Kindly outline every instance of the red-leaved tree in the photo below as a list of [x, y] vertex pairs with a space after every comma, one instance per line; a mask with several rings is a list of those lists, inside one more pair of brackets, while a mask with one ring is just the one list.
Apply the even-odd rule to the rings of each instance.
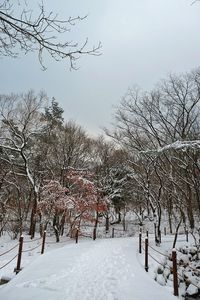
[[76, 229], [79, 228], [81, 231], [81, 224], [90, 223], [94, 224], [94, 229], [96, 229], [99, 221], [99, 214], [107, 211], [108, 203], [107, 199], [95, 185], [92, 174], [87, 172], [74, 170], [71, 169], [67, 174], [66, 181], [67, 188], [62, 186], [58, 181], [47, 181], [45, 185], [42, 187], [40, 199], [38, 206], [38, 213], [41, 219], [42, 227], [46, 228], [48, 223], [52, 221], [53, 228], [56, 236], [56, 240], [59, 241], [60, 234], [63, 234], [64, 224], [68, 224], [70, 229], [69, 232], [70, 236], [73, 237]]
[[79, 227], [81, 230], [81, 224], [86, 223], [90, 223], [94, 224], [95, 230], [99, 221], [99, 214], [107, 211], [108, 207], [108, 201], [106, 197], [104, 197], [103, 193], [97, 188], [94, 182], [94, 178], [93, 174], [85, 171], [72, 169], [68, 171], [66, 178], [67, 184], [69, 191], [69, 196], [71, 196], [74, 202], [74, 206], [73, 210], [71, 214], [71, 233], [75, 227]]
[[62, 232], [63, 234], [64, 225], [66, 221], [69, 217], [69, 212], [71, 207], [73, 207], [73, 199], [71, 199], [68, 195], [68, 189], [64, 187], [62, 187], [58, 181], [52, 181], [54, 180], [50, 181], [47, 181], [45, 185], [42, 187], [40, 199], [41, 197], [41, 199], [38, 205], [38, 212], [40, 216], [41, 220], [42, 227], [46, 228], [48, 224], [48, 223], [52, 221], [53, 228], [55, 233], [57, 242], [59, 242], [59, 236]]

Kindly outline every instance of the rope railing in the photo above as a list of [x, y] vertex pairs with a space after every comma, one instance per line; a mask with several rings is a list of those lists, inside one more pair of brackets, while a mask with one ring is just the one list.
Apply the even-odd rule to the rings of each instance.
[[69, 240], [64, 240], [66, 241], [61, 241], [57, 242], [57, 244], [64, 243], [65, 243]]
[[65, 243], [68, 241], [62, 241], [58, 240], [60, 241], [45, 241], [45, 244], [56, 244]]
[[187, 278], [186, 279], [187, 275], [183, 274], [182, 276], [181, 274], [177, 272], [178, 277], [185, 281], [186, 282], [190, 284], [191, 284], [199, 289], [199, 286], [198, 286], [193, 282]]
[[8, 250], [3, 253], [0, 254], [0, 256], [2, 256], [10, 252], [14, 249], [20, 244], [18, 242], [17, 244]]
[[[186, 266], [192, 270], [192, 271], [200, 273], [200, 269], [193, 268], [188, 262], [186, 265]], [[177, 263], [179, 263], [177, 264], [181, 266], [183, 264], [181, 260], [180, 259]], [[179, 250], [177, 249], [178, 252], [182, 254], [184, 254]]]
[[196, 287], [197, 287], [199, 291], [199, 286], [194, 283], [190, 280], [186, 278], [187, 279], [183, 279], [188, 283], [191, 284]]
[[171, 272], [171, 268], [167, 265], [165, 265], [152, 256], [150, 253], [148, 253], [149, 257], [150, 257], [160, 265], [165, 268], [169, 269]]
[[[173, 274], [174, 296], [178, 296], [179, 295], [178, 286], [178, 277], [187, 283], [192, 285], [199, 289], [199, 286], [189, 279], [187, 275], [183, 273], [183, 275], [182, 275], [178, 272], [177, 271], [177, 266], [181, 266], [180, 259], [178, 262], [177, 260], [176, 251], [174, 248], [172, 251], [172, 255], [168, 255], [156, 249], [150, 245], [149, 245], [148, 241], [148, 237], [145, 238], [145, 242], [141, 240], [141, 233], [139, 233], [139, 253], [141, 253], [142, 248], [145, 254], [145, 269], [148, 273], [148, 256], [152, 259], [158, 264], [165, 268], [169, 269]], [[168, 266], [168, 265], [161, 262], [157, 259], [150, 253], [149, 252], [149, 248], [159, 254], [171, 260], [172, 260], [172, 267]], [[200, 270], [194, 268], [188, 264], [188, 267], [194, 271], [196, 271], [200, 273]]]
[[30, 252], [36, 249], [42, 245], [42, 243], [40, 243], [40, 244], [34, 247], [34, 248], [23, 250], [22, 253], [25, 253]]
[[41, 236], [40, 238], [29, 240], [24, 240], [24, 243], [30, 243], [35, 242], [39, 240], [41, 240]]
[[[162, 243], [171, 243], [173, 241], [171, 240], [166, 240], [162, 241]], [[177, 238], [177, 242], [185, 242], [185, 239], [180, 239], [182, 240], [178, 239]], [[172, 236], [173, 236], [173, 235], [172, 234]]]
[[150, 248], [154, 251], [165, 257], [169, 258], [170, 257], [166, 254], [165, 254], [151, 246], [150, 244], [149, 247]]
[[[45, 240], [46, 236], [46, 231], [45, 231], [42, 238], [42, 242], [35, 246], [31, 248], [23, 250], [23, 246], [24, 244], [28, 244], [36, 242], [40, 240], [41, 242], [41, 237], [40, 237], [36, 239], [28, 240], [24, 240], [23, 236], [20, 237], [19, 242], [11, 248], [4, 252], [0, 254], [0, 256], [1, 256], [5, 255], [13, 250], [18, 247], [19, 247], [18, 252], [14, 257], [4, 264], [5, 265], [0, 266], [0, 270], [7, 266], [9, 264], [16, 258], [17, 258], [17, 265], [15, 269], [15, 272], [18, 273], [21, 269], [21, 262], [22, 254], [30, 252], [42, 246], [41, 250], [41, 254], [45, 253], [44, 252], [45, 244], [56, 244], [65, 243], [69, 240], [59, 241], [60, 242], [54, 241], [47, 241]], [[94, 230], [93, 232], [93, 236], [90, 235], [90, 234], [79, 232], [79, 230], [77, 230], [75, 238], [77, 244], [78, 242], [78, 235], [86, 237], [89, 237], [94, 239]], [[119, 231], [123, 231], [124, 230], [118, 229], [115, 230]], [[96, 236], [96, 231], [95, 234]]]
[[2, 266], [1, 265], [0, 270], [2, 269], [12, 262], [18, 255], [17, 253], [12, 259]]
[[193, 268], [192, 266], [188, 264], [187, 266], [192, 270], [195, 272], [196, 272], [200, 273], [200, 269]]
[[114, 227], [115, 231], [124, 232], [127, 230], [115, 228]]
[[55, 244], [66, 243], [68, 241], [57, 241], [59, 242], [55, 241], [46, 241], [45, 244]]
[[17, 273], [21, 270], [20, 265], [21, 267], [21, 261], [22, 253], [25, 253], [30, 252], [40, 247], [41, 247], [42, 243], [40, 243], [34, 247], [33, 247], [30, 249], [23, 250], [23, 243], [25, 242], [25, 244], [31, 242], [35, 242], [41, 239], [37, 239], [30, 241], [26, 241], [23, 240], [23, 236], [21, 236], [18, 243], [8, 250], [3, 253], [0, 254], [0, 256], [2, 256], [10, 252], [17, 247], [19, 247], [18, 252], [16, 255], [5, 264], [0, 267], [0, 270], [7, 266], [10, 263], [17, 257], [17, 267], [15, 268], [15, 272]]
[[80, 232], [79, 235], [80, 236], [85, 237], [92, 238], [92, 234]]
[[57, 244], [61, 242], [53, 241], [45, 241], [45, 244]]

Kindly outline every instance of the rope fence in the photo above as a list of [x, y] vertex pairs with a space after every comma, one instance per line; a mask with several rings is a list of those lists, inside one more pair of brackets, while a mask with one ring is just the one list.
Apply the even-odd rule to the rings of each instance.
[[199, 289], [199, 286], [198, 286], [190, 280], [188, 278], [184, 278], [187, 276], [185, 274], [181, 275], [181, 274], [177, 272], [178, 277], [181, 278], [181, 279], [189, 284], [191, 284]]
[[[18, 251], [9, 261], [2, 265], [0, 265], [0, 271], [4, 268], [17, 258], [16, 266], [14, 270], [14, 271], [17, 275], [21, 270], [21, 267], [22, 257], [24, 253], [28, 253], [33, 251], [41, 247], [41, 249], [40, 253], [43, 254], [45, 250], [45, 245], [60, 244], [62, 243], [65, 244], [69, 241], [68, 240], [50, 241], [47, 239], [46, 241], [46, 231], [44, 231], [43, 236], [35, 239], [25, 240], [23, 236], [19, 237], [19, 242], [12, 247], [6, 251], [2, 253], [0, 253], [0, 257], [2, 257], [7, 254], [9, 253], [18, 247]], [[75, 235], [74, 233], [75, 243], [79, 243], [78, 242], [79, 237], [93, 238], [91, 239], [95, 240], [97, 236], [97, 228], [93, 226], [88, 226], [93, 229], [90, 233], [83, 231], [82, 231], [78, 228], [75, 229]], [[114, 238], [117, 232], [121, 232], [125, 233], [125, 230], [112, 227], [111, 228], [111, 233], [110, 238]], [[36, 246], [32, 246], [34, 247], [28, 249], [24, 249], [24, 246], [27, 245], [35, 243], [35, 242], [39, 242]], [[106, 232], [106, 236], [108, 234], [107, 230]]]
[[61, 242], [59, 241], [60, 242], [53, 241], [46, 241], [45, 244], [57, 244]]
[[[141, 254], [143, 249], [145, 256], [144, 267], [147, 273], [149, 268], [148, 261], [148, 257], [149, 257], [155, 261], [155, 262], [163, 267], [169, 269], [171, 273], [172, 271], [173, 277], [173, 282], [174, 294], [175, 296], [179, 296], [178, 283], [178, 278], [181, 279], [188, 284], [190, 284], [194, 286], [199, 290], [199, 286], [186, 277], [188, 276], [184, 274], [184, 272], [182, 276], [177, 270], [177, 266], [181, 266], [181, 260], [177, 261], [177, 253], [175, 249], [172, 249], [172, 251], [171, 255], [167, 255], [167, 254], [160, 251], [151, 246], [148, 241], [148, 235], [143, 243], [142, 238], [142, 234], [140, 231], [139, 236], [139, 253]], [[150, 249], [159, 254], [167, 258], [172, 261], [172, 267], [168, 266], [167, 264], [163, 264], [150, 253], [149, 254], [149, 249]], [[194, 271], [200, 273], [199, 269], [194, 268], [188, 264], [188, 267]]]
[[67, 240], [65, 241], [45, 241], [45, 244], [49, 245], [56, 244], [65, 244], [69, 241]]
[[198, 288], [199, 291], [199, 286], [194, 283], [188, 279], [184, 279], [187, 283], [191, 284], [197, 288]]
[[169, 256], [168, 255], [161, 252], [150, 245], [149, 244], [149, 248], [163, 256], [169, 258]]
[[9, 264], [15, 259], [17, 258], [17, 265], [15, 269], [14, 268], [14, 272], [18, 273], [21, 269], [21, 263], [22, 253], [25, 253], [30, 252], [40, 247], [41, 247], [42, 243], [40, 243], [34, 247], [30, 248], [32, 249], [27, 249], [23, 250], [23, 245], [28, 243], [32, 243], [41, 240], [41, 238], [39, 238], [29, 241], [24, 241], [24, 240], [23, 236], [21, 236], [18, 243], [8, 250], [0, 254], [0, 256], [1, 256], [5, 255], [13, 250], [18, 247], [18, 253], [11, 259], [6, 263], [4, 265], [0, 266], [0, 270], [7, 266]]
[[12, 262], [18, 255], [17, 253], [12, 259], [2, 266], [1, 265], [0, 270], [2, 269]]
[[85, 233], [81, 232], [79, 235], [79, 236], [84, 237], [93, 238], [92, 235]]
[[[16, 267], [14, 270], [15, 271], [17, 275], [21, 270], [21, 266], [22, 254], [25, 253], [31, 252], [41, 247], [41, 252], [39, 253], [43, 254], [45, 249], [45, 245], [52, 244], [58, 244], [65, 243], [65, 245], [68, 241], [69, 240], [61, 241], [46, 241], [46, 232], [45, 230], [41, 239], [41, 237], [36, 239], [28, 240], [24, 240], [24, 238], [25, 237], [21, 236], [18, 243], [16, 244], [11, 248], [4, 252], [0, 254], [0, 258], [1, 257], [7, 254], [18, 247], [18, 253], [7, 262], [1, 266], [0, 265], [0, 270], [4, 268], [9, 264], [15, 259], [17, 258], [17, 262]], [[81, 236], [93, 238], [93, 240], [96, 239], [96, 228], [93, 229], [93, 234], [92, 236], [88, 234], [83, 232], [83, 233], [79, 231], [78, 227], [76, 230], [75, 237], [75, 242], [78, 243], [78, 239], [80, 235]], [[40, 243], [33, 247], [29, 249], [23, 249], [25, 244], [26, 245], [27, 245], [31, 243], [38, 242], [38, 241], [42, 241]]]
[[20, 244], [18, 242], [17, 244], [8, 250], [3, 253], [0, 254], [0, 256], [2, 256], [10, 252], [14, 249]]
[[36, 241], [41, 240], [41, 236], [40, 238], [28, 240], [24, 240], [24, 243], [31, 243]]
[[171, 268], [167, 265], [165, 265], [159, 261], [155, 258], [149, 253], [148, 256], [149, 254], [149, 258], [150, 257], [160, 265], [164, 268], [166, 268], [170, 270], [171, 272]]
[[192, 266], [188, 264], [188, 267], [191, 269], [195, 272], [196, 272], [200, 273], [200, 269], [193, 268]]
[[41, 242], [40, 244], [31, 249], [23, 250], [22, 253], [25, 253], [30, 252], [38, 248], [43, 244]]
[[[178, 296], [179, 293], [178, 288], [178, 278], [184, 281], [188, 284], [191, 284], [199, 289], [197, 285], [188, 278], [186, 274], [181, 275], [177, 270], [177, 266], [181, 266], [181, 261], [177, 259], [177, 253], [175, 249], [173, 249], [171, 254], [166, 254], [152, 246], [149, 242], [149, 234], [147, 230], [146, 232], [147, 236], [143, 242], [142, 237], [142, 232], [140, 229], [139, 236], [139, 253], [144, 252], [145, 259], [144, 266], [147, 273], [149, 268], [149, 263], [148, 259], [149, 257], [162, 267], [169, 269], [173, 276], [174, 295]], [[7, 262], [4, 265], [0, 266], [0, 270], [8, 265], [17, 258], [17, 262], [16, 267], [14, 271], [17, 275], [21, 270], [21, 262], [23, 253], [31, 252], [41, 247], [40, 253], [43, 254], [45, 250], [45, 245], [52, 244], [68, 243], [68, 240], [54, 241], [50, 241], [46, 240], [46, 231], [44, 231], [43, 236], [39, 238], [30, 240], [24, 240], [23, 236], [21, 236], [18, 243], [8, 250], [0, 254], [0, 258], [18, 247], [18, 253]], [[79, 237], [86, 237], [91, 238], [94, 240], [96, 239], [97, 229], [96, 227], [93, 227], [93, 231], [90, 233], [82, 231], [78, 228], [75, 228], [74, 235], [75, 243], [79, 243], [78, 242]], [[153, 253], [149, 253], [149, 249], [156, 253], [172, 261], [172, 267], [160, 261], [151, 254]], [[126, 232], [122, 229], [119, 229], [112, 227], [110, 238], [115, 238], [115, 232]], [[37, 245], [29, 249], [23, 249], [24, 245], [28, 245], [33, 242], [37, 242]], [[192, 271], [200, 273], [200, 269], [194, 268], [188, 264], [188, 266]]]

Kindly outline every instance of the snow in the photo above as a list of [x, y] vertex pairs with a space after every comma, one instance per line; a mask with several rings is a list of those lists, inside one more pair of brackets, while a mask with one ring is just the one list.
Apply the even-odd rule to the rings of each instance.
[[149, 274], [145, 272], [141, 259], [142, 254], [138, 254], [138, 238], [129, 238], [101, 239], [94, 241], [82, 240], [77, 244], [68, 244], [58, 249], [50, 251], [33, 259], [29, 264], [24, 267], [22, 271], [11, 280], [8, 284], [4, 285], [0, 288], [0, 300], [16, 300], [16, 297], [22, 300], [31, 300], [33, 299], [42, 300], [46, 299], [51, 300], [80, 300], [135, 300], [147, 300], [151, 299], [158, 300], [172, 300], [177, 298], [172, 295], [172, 289], [168, 287], [163, 287], [156, 283]]
[[156, 280], [159, 284], [163, 286], [166, 285], [166, 282], [164, 278], [161, 274], [158, 274], [156, 278]]
[[172, 143], [161, 148], [159, 148], [158, 152], [161, 152], [166, 150], [173, 149], [177, 150], [189, 148], [192, 149], [198, 148], [199, 150], [200, 146], [200, 140], [186, 141], [181, 141], [177, 140], [176, 142]]
[[162, 147], [157, 148], [159, 149], [153, 150], [149, 149], [144, 151], [140, 151], [140, 153], [156, 153], [161, 153], [165, 151], [172, 150], [183, 150], [183, 151], [187, 149], [200, 149], [200, 140], [182, 141], [178, 140], [174, 142], [169, 144]]
[[198, 292], [198, 288], [191, 284], [190, 284], [187, 289], [186, 292], [186, 294], [191, 296], [197, 294]]

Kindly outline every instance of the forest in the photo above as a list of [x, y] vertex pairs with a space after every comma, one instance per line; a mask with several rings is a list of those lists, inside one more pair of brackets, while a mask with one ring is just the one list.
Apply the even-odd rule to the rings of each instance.
[[159, 241], [163, 215], [167, 220], [170, 232], [177, 231], [181, 225], [193, 235], [199, 234], [200, 196], [200, 126], [200, 69], [195, 69], [188, 73], [178, 75], [172, 74], [162, 81], [151, 91], [144, 91], [136, 87], [129, 89], [114, 112], [114, 119], [112, 128], [104, 129], [104, 133], [96, 138], [92, 137], [75, 121], [66, 121], [63, 116], [64, 112], [55, 98], [49, 99], [44, 92], [37, 93], [32, 90], [21, 94], [0, 95], [0, 235], [6, 230], [12, 238], [17, 238], [26, 229], [32, 238], [37, 230], [42, 234], [47, 227], [51, 227], [55, 234], [57, 242], [63, 233], [73, 238], [76, 229], [88, 224], [96, 228], [100, 224], [105, 224], [107, 231], [110, 224], [120, 223], [125, 224], [127, 212], [133, 214], [141, 226], [146, 219], [154, 223]]

